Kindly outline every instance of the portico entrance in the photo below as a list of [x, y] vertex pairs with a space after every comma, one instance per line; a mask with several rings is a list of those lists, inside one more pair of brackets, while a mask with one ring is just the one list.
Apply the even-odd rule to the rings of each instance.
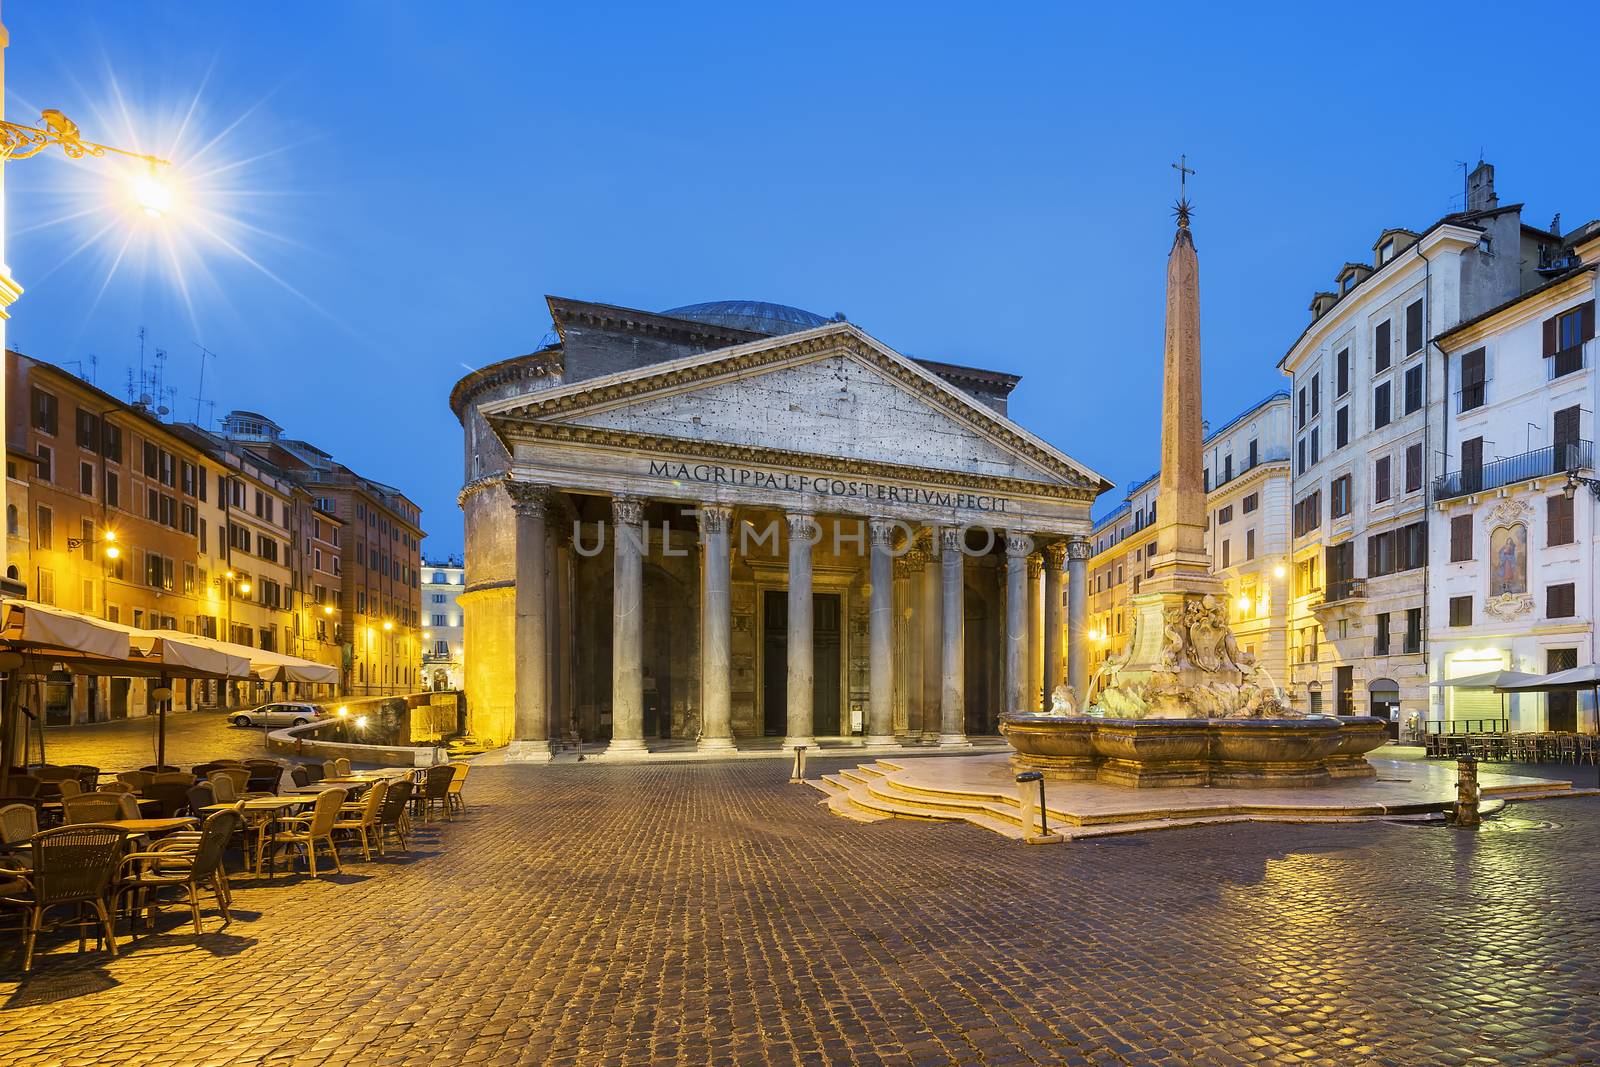
[[[814, 683], [813, 706], [813, 727], [816, 736], [837, 736], [848, 731], [841, 728], [841, 667], [843, 652], [841, 598], [839, 594], [818, 593], [814, 595], [813, 644]], [[788, 597], [784, 590], [765, 590], [763, 594], [762, 628], [762, 693], [763, 735], [771, 737], [787, 736], [787, 689]]]

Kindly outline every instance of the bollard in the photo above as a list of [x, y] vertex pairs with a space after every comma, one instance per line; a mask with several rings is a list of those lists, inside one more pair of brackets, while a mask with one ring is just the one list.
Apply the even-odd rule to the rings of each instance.
[[791, 783], [804, 783], [805, 777], [806, 745], [797, 745], [794, 749], [794, 759]]
[[[1044, 777], [1040, 771], [1026, 771], [1017, 775], [1015, 780], [1019, 785], [1024, 819], [1025, 841], [1032, 843], [1054, 842], [1063, 840], [1061, 835], [1052, 833], [1048, 826], [1048, 814], [1046, 804]], [[1038, 782], [1038, 805], [1040, 825], [1040, 831], [1037, 837], [1031, 835], [1029, 828], [1031, 821], [1029, 810], [1031, 803], [1027, 797], [1027, 784]]]
[[1457, 800], [1454, 811], [1453, 824], [1461, 827], [1476, 828], [1480, 823], [1479, 809], [1480, 793], [1478, 781], [1477, 759], [1469, 754], [1458, 759]]

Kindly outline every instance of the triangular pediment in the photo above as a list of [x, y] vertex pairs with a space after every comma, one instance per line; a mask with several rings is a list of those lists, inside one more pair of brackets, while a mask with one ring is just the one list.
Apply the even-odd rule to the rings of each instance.
[[659, 365], [524, 396], [483, 410], [509, 448], [518, 437], [548, 437], [556, 426], [575, 432], [620, 435], [651, 443], [676, 442], [688, 453], [698, 444], [787, 455], [811, 455], [860, 464], [956, 473], [972, 478], [1027, 482], [1094, 495], [1108, 485], [1102, 477], [848, 323], [831, 323], [806, 332], [758, 341]]

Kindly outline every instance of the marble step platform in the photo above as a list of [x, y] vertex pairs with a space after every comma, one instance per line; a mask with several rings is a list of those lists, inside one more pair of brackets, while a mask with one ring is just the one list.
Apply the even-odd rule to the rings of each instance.
[[[1455, 803], [1455, 764], [1373, 759], [1377, 778], [1342, 781], [1316, 789], [1233, 789], [1211, 788], [1139, 790], [1092, 782], [1053, 781], [1045, 783], [1051, 831], [1072, 839], [1192, 826], [1247, 822], [1343, 822], [1430, 818]], [[1014, 769], [1004, 753], [937, 759], [881, 759], [807, 782], [824, 794], [828, 810], [853, 821], [873, 822], [888, 818], [962, 822], [1020, 841], [1038, 832], [1035, 814], [1025, 830]], [[1570, 783], [1480, 771], [1484, 814], [1491, 814], [1512, 800], [1600, 794], [1599, 790], [1575, 789]]]

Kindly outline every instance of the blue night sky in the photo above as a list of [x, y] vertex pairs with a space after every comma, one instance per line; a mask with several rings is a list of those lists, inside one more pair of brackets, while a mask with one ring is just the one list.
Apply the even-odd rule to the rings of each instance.
[[236, 406], [262, 411], [364, 473], [402, 488], [422, 506], [429, 554], [460, 551], [460, 432], [445, 397], [465, 369], [534, 349], [549, 328], [546, 292], [651, 309], [722, 298], [759, 298], [847, 316], [898, 351], [1022, 373], [1011, 414], [1020, 422], [1119, 484], [1097, 510], [1104, 513], [1157, 464], [1162, 291], [1179, 152], [1190, 155], [1202, 276], [1207, 417], [1224, 420], [1281, 385], [1274, 365], [1308, 320], [1308, 299], [1390, 224], [1421, 228], [1460, 204], [1461, 161], [1493, 161], [1502, 202], [1527, 202], [1526, 220], [1542, 226], [1559, 210], [1567, 230], [1600, 213], [1593, 97], [1562, 51], [1595, 38], [1600, 7], [1561, 4], [1548, 15], [1455, 3], [1435, 18], [1404, 5], [1341, 5], [1305, 19], [1281, 4], [1225, 17], [1206, 4], [1136, 12], [1133, 5], [692, 5], [304, 3], [222, 4], [7, 0], [7, 116], [20, 121], [59, 106], [93, 138], [170, 153], [194, 188], [161, 226], [107, 207], [112, 167], [42, 158], [8, 167], [9, 264], [26, 291], [8, 330], [13, 348], [62, 364], [97, 356], [97, 382], [122, 396], [146, 326], [148, 368], [160, 346], [177, 416], [194, 418], [200, 343], [219, 354], [204, 383], [217, 415]]

